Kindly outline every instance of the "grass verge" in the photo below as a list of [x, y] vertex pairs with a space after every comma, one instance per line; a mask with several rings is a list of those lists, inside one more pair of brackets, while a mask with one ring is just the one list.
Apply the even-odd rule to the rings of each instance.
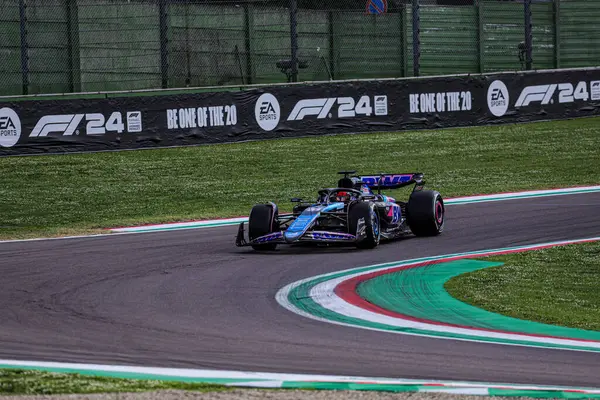
[[[182, 148], [107, 153], [1, 158], [0, 202], [3, 208], [0, 218], [0, 238], [21, 238], [97, 232], [100, 227], [178, 221], [193, 219], [247, 215], [254, 203], [275, 200], [284, 212], [290, 209], [289, 198], [296, 196], [313, 199], [318, 188], [336, 185], [338, 169], [355, 169], [362, 173], [423, 171], [429, 186], [438, 190], [446, 197], [517, 190], [597, 184], [600, 173], [597, 148], [600, 131], [600, 117], [566, 121], [408, 132], [333, 136]], [[404, 199], [404, 192], [396, 195]]]
[[186, 390], [206, 392], [232, 390], [225, 386], [212, 384], [190, 383], [171, 381], [144, 380], [91, 376], [72, 373], [56, 373], [33, 370], [9, 369], [0, 369], [0, 394], [9, 395], [37, 395], [70, 394], [108, 393], [119, 392], [140, 392], [162, 390]]
[[457, 276], [446, 283], [445, 288], [453, 297], [470, 304], [493, 312], [521, 319], [582, 329], [600, 331], [600, 290], [598, 290], [598, 276], [600, 276], [600, 241], [591, 243], [571, 245], [515, 254], [489, 257], [484, 260], [505, 262], [503, 266], [484, 269]]

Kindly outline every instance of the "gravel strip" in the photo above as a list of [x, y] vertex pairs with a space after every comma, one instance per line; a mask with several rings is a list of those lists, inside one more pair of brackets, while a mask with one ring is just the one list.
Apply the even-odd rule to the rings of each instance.
[[[304, 390], [273, 390], [237, 389], [223, 392], [206, 392], [202, 393], [187, 391], [163, 391], [136, 393], [89, 394], [81, 395], [61, 395], [11, 396], [0, 396], [0, 400], [182, 400], [293, 400], [311, 400], [315, 399], [340, 400], [451, 400], [506, 400], [506, 397], [469, 396], [461, 395], [429, 393], [405, 393], [354, 391]], [[511, 400], [530, 399], [523, 397], [511, 397]]]

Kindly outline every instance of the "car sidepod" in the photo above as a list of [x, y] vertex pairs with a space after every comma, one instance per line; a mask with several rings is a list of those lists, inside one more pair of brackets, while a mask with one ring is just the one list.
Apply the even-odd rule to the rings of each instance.
[[[333, 203], [328, 205], [314, 205], [305, 209], [290, 225], [286, 231], [284, 231], [283, 236], [287, 243], [292, 243], [301, 239], [314, 224], [316, 220], [320, 217], [322, 212], [339, 211], [344, 209], [344, 203]], [[316, 240], [322, 238], [313, 235], [311, 238]]]

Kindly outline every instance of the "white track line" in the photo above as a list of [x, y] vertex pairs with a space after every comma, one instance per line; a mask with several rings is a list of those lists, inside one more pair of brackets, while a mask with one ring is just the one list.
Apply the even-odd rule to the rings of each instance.
[[[556, 391], [569, 390], [584, 390], [590, 393], [600, 393], [600, 388], [585, 388], [566, 386], [550, 386], [460, 381], [444, 380], [428, 380], [376, 377], [346, 376], [338, 375], [302, 374], [256, 372], [225, 370], [192, 369], [176, 368], [146, 367], [77, 363], [44, 362], [38, 361], [6, 360], [0, 359], [0, 368], [9, 366], [13, 368], [35, 368], [49, 370], [69, 370], [69, 372], [94, 372], [99, 373], [106, 372], [115, 374], [122, 373], [161, 377], [208, 379], [228, 379], [253, 380], [249, 382], [239, 382], [244, 384], [269, 387], [267, 381], [280, 384], [284, 382], [324, 382], [347, 383], [386, 384], [411, 385], [443, 385], [447, 390], [453, 388], [466, 388], [474, 390], [485, 388], [495, 388], [533, 390], [552, 390]], [[433, 387], [422, 390], [444, 390], [443, 387]]]
[[[46, 237], [27, 239], [0, 240], [0, 244], [35, 241], [98, 238], [123, 234], [133, 234], [159, 232], [175, 230], [213, 228], [232, 225], [241, 222], [247, 221], [248, 217], [238, 217], [234, 218], [194, 221], [166, 224], [160, 224], [141, 226], [112, 228], [108, 231], [112, 233], [56, 237]], [[600, 192], [600, 186], [590, 186], [556, 189], [506, 193], [452, 198], [444, 200], [446, 205], [457, 205], [496, 201], [524, 199], [540, 197], [566, 195], [583, 194]]]

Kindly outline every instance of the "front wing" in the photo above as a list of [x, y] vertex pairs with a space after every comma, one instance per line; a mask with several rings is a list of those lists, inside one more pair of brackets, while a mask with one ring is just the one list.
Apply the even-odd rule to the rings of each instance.
[[357, 236], [349, 233], [312, 230], [307, 231], [302, 235], [292, 240], [285, 240], [284, 231], [275, 232], [250, 240], [246, 240], [245, 233], [244, 222], [240, 223], [236, 240], [236, 246], [240, 247], [247, 246], [271, 243], [286, 244], [290, 244], [302, 242], [325, 243], [344, 243], [353, 244], [363, 239], [365, 229], [361, 225], [361, 220], [357, 230]]

